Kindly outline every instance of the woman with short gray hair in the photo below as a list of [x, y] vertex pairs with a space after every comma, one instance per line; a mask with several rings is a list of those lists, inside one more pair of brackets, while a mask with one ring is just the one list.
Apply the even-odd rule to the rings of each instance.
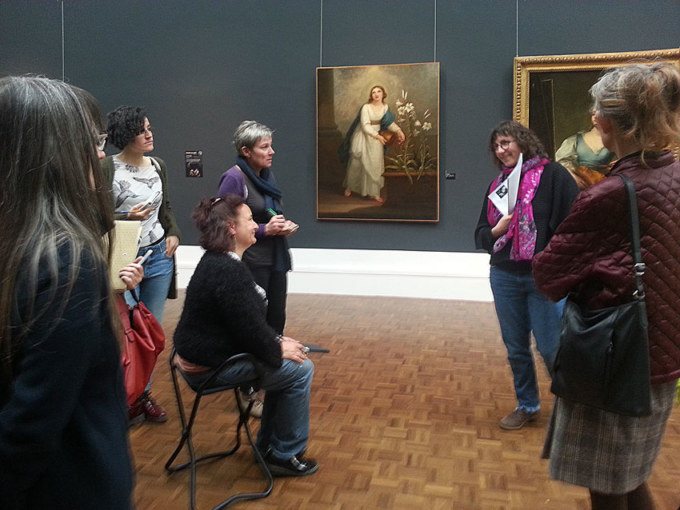
[[242, 198], [252, 211], [254, 220], [259, 224], [256, 234], [257, 243], [245, 252], [243, 260], [249, 268], [256, 282], [266, 291], [268, 300], [267, 323], [279, 333], [283, 334], [286, 319], [287, 273], [291, 268], [291, 261], [286, 237], [297, 230], [297, 225], [284, 217], [282, 206], [282, 194], [271, 168], [274, 152], [272, 144], [273, 129], [255, 121], [245, 120], [238, 126], [233, 136], [233, 140], [237, 155], [235, 164], [221, 176], [218, 188], [218, 195], [234, 194]]

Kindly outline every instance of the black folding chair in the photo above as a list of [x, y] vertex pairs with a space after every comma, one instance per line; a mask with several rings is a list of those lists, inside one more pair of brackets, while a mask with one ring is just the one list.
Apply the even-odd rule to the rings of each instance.
[[[240, 387], [252, 391], [259, 391], [262, 375], [261, 370], [253, 355], [246, 353], [235, 355], [224, 361], [199, 387], [193, 387], [182, 370], [177, 365], [175, 361], [177, 354], [174, 347], [169, 360], [171, 374], [177, 402], [182, 428], [181, 436], [178, 446], [165, 464], [165, 468], [170, 474], [190, 467], [190, 509], [195, 510], [196, 474], [196, 465], [206, 460], [223, 458], [234, 454], [241, 445], [241, 427], [245, 431], [257, 462], [260, 466], [267, 482], [267, 488], [263, 492], [251, 493], [241, 493], [233, 495], [213, 508], [213, 510], [221, 509], [238, 500], [251, 500], [265, 498], [270, 494], [273, 488], [273, 478], [261, 453], [255, 444], [248, 423], [253, 402], [243, 409], [237, 405], [239, 412], [239, 418], [236, 430], [236, 443], [230, 450], [207, 454], [197, 458], [193, 446], [192, 430], [202, 397], [208, 395], [228, 390], [233, 390], [236, 398]], [[229, 366], [242, 361], [252, 362], [258, 377], [254, 380], [232, 385], [214, 385], [218, 374]], [[178, 371], [189, 387], [196, 393], [191, 413], [187, 421], [177, 375]], [[189, 458], [187, 462], [173, 466], [174, 461], [185, 445], [188, 451]]]

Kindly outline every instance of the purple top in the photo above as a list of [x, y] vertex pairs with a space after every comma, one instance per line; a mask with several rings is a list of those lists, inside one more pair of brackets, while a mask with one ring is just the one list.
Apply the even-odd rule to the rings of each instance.
[[[218, 196], [223, 196], [227, 194], [232, 194], [240, 196], [245, 202], [248, 197], [248, 188], [245, 180], [245, 176], [238, 166], [235, 165], [224, 173], [221, 177], [218, 187]], [[258, 223], [258, 228], [255, 234], [256, 239], [261, 239], [266, 237], [266, 223]]]

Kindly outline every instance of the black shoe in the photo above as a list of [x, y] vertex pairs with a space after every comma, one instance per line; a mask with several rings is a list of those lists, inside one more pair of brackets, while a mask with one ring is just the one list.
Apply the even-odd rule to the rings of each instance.
[[276, 477], [298, 477], [311, 475], [317, 471], [319, 466], [315, 460], [296, 455], [287, 460], [279, 460], [270, 455], [268, 455], [265, 460], [272, 475]]

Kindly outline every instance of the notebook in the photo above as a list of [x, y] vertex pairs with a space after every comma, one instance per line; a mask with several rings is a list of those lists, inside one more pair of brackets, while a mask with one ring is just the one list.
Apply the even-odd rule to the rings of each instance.
[[126, 290], [126, 285], [119, 276], [119, 270], [132, 262], [136, 259], [139, 247], [141, 228], [141, 221], [128, 221], [116, 220], [113, 245], [110, 268], [110, 279], [113, 290]]

